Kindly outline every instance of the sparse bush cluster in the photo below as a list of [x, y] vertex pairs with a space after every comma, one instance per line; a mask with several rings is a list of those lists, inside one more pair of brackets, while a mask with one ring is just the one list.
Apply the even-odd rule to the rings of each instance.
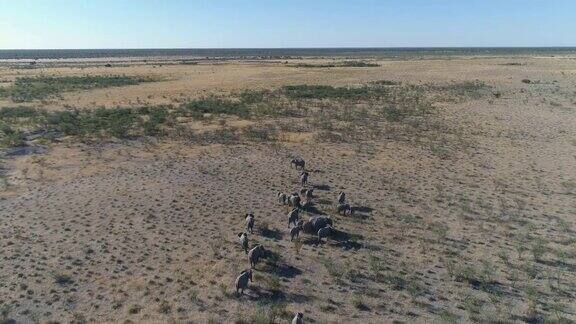
[[230, 115], [234, 115], [245, 118], [249, 116], [250, 111], [246, 103], [233, 101], [228, 99], [224, 99], [211, 97], [191, 101], [179, 107], [179, 113], [183, 115], [199, 118], [203, 117], [206, 114], [218, 115], [223, 114]]
[[401, 83], [401, 82], [389, 80], [379, 80], [371, 82], [372, 84], [384, 86], [389, 86], [400, 85]]
[[24, 145], [24, 136], [23, 132], [14, 129], [10, 126], [0, 122], [0, 147], [16, 147]]
[[[484, 87], [477, 83], [453, 84], [441, 87], [401, 85], [384, 80], [354, 87], [336, 87], [325, 85], [297, 85], [285, 86], [275, 90], [246, 90], [226, 97], [212, 96], [191, 100], [177, 106], [167, 105], [123, 108], [69, 109], [62, 111], [48, 111], [27, 107], [0, 108], [0, 145], [4, 147], [24, 146], [30, 134], [51, 139], [58, 136], [76, 136], [87, 139], [118, 138], [136, 138], [142, 136], [173, 136], [205, 143], [234, 143], [242, 141], [267, 142], [279, 140], [279, 132], [311, 132], [318, 141], [332, 142], [355, 141], [382, 137], [382, 123], [402, 123], [406, 130], [427, 127], [415, 120], [433, 112], [433, 102], [430, 97], [446, 91], [455, 96], [473, 96]], [[61, 78], [47, 77], [19, 80], [15, 86], [30, 89], [19, 92], [24, 100], [47, 96], [64, 91], [131, 84], [148, 81], [127, 77], [112, 76], [108, 77], [71, 77]], [[244, 128], [227, 127], [225, 120], [220, 119], [222, 128], [196, 134], [185, 125], [193, 119], [208, 123], [216, 116], [232, 116], [243, 119], [264, 118], [285, 118], [291, 121], [274, 124], [263, 122]]]
[[363, 99], [365, 100], [375, 95], [380, 93], [379, 89], [366, 86], [356, 88], [352, 87], [335, 87], [324, 85], [295, 85], [291, 86], [284, 86], [281, 93], [290, 99], [338, 99], [359, 100]]
[[4, 108], [0, 109], [0, 144], [5, 147], [21, 146], [28, 135], [38, 135], [44, 138], [50, 138], [54, 136], [78, 136], [84, 138], [100, 138], [104, 137], [127, 138], [144, 135], [155, 136], [162, 134], [161, 125], [165, 125], [170, 117], [170, 107], [166, 106], [156, 107], [123, 108], [107, 109], [101, 108], [90, 110], [71, 109], [62, 111], [48, 111], [25, 107]]
[[29, 102], [35, 100], [40, 100], [58, 96], [64, 92], [83, 90], [87, 90], [99, 88], [116, 87], [130, 85], [135, 85], [144, 82], [158, 81], [156, 79], [147, 77], [135, 77], [119, 75], [109, 75], [107, 76], [69, 76], [59, 77], [51, 76], [21, 77], [17, 78], [11, 86], [0, 88], [0, 98], [5, 98], [9, 97], [13, 102]]
[[488, 93], [490, 88], [483, 82], [478, 80], [473, 81], [457, 82], [442, 85], [436, 84], [426, 84], [422, 86], [423, 90], [431, 94], [435, 95], [435, 100], [444, 101], [459, 101], [465, 99], [477, 99]]
[[341, 61], [343, 62], [327, 63], [320, 63], [316, 64], [308, 63], [299, 63], [291, 66], [299, 68], [322, 68], [345, 67], [379, 67], [380, 65], [376, 63], [369, 62], [363, 61]]
[[379, 67], [380, 65], [376, 63], [361, 61], [343, 61], [340, 66], [347, 67]]

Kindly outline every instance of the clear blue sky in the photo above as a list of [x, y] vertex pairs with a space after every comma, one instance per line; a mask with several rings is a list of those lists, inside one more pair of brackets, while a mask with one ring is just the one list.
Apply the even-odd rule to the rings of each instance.
[[474, 46], [576, 46], [576, 0], [295, 0], [54, 0], [0, 0], [0, 49], [59, 48], [223, 48], [278, 47], [391, 47]]

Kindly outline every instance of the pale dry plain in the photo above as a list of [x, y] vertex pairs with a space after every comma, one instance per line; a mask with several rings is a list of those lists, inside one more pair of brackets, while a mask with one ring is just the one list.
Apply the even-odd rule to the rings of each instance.
[[[181, 121], [193, 134], [201, 134], [223, 128], [241, 132], [246, 128], [275, 127], [273, 135], [222, 140], [190, 136], [139, 137], [127, 140], [108, 138], [87, 141], [68, 136], [49, 141], [26, 140], [30, 150], [3, 149], [1, 164], [0, 243], [0, 321], [33, 322], [102, 322], [285, 323], [299, 310], [309, 323], [464, 322], [527, 322], [576, 321], [576, 57], [432, 57], [418, 60], [375, 60], [380, 67], [294, 68], [299, 61], [205, 61], [195, 65], [128, 61], [107, 67], [103, 63], [63, 62], [28, 69], [4, 63], [0, 67], [0, 86], [8, 87], [19, 76], [114, 75], [153, 76], [160, 81], [128, 86], [64, 93], [62, 97], [22, 103], [0, 98], [0, 107], [29, 106], [55, 111], [73, 107], [84, 109], [169, 104], [174, 105], [208, 95], [229, 95], [245, 89], [279, 89], [285, 85], [313, 84], [355, 87], [382, 79], [406, 85], [453, 85], [477, 80], [485, 86], [471, 95], [441, 91], [426, 94], [434, 107], [433, 113], [401, 119], [342, 118], [327, 127], [322, 116], [299, 115], [247, 118], [226, 115]], [[318, 212], [332, 216], [338, 235], [318, 246], [311, 235], [301, 235], [301, 246], [290, 243], [285, 208], [276, 203], [276, 193], [299, 190], [298, 173], [288, 165], [292, 156], [303, 156], [310, 171], [310, 186], [315, 186], [314, 209], [304, 213], [303, 218]], [[243, 296], [234, 295], [234, 278], [250, 265], [236, 238], [248, 210], [256, 214], [256, 230], [249, 244], [260, 243], [274, 255], [254, 268], [254, 281]], [[334, 214], [332, 206], [340, 190], [344, 190], [357, 211], [353, 217]], [[331, 101], [317, 100], [298, 103], [331, 110]], [[379, 108], [376, 101], [364, 105], [347, 102], [337, 104], [359, 106], [362, 113]], [[309, 59], [307, 63], [333, 62]]]

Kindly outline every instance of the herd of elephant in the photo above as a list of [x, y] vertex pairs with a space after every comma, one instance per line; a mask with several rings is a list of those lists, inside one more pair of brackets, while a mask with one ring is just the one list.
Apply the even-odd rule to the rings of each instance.
[[[308, 210], [311, 206], [314, 195], [314, 188], [308, 188], [308, 182], [309, 172], [305, 169], [306, 163], [302, 158], [293, 158], [290, 163], [291, 167], [301, 171], [300, 176], [300, 180], [301, 188], [299, 192], [295, 192], [289, 195], [282, 193], [277, 193], [277, 200], [279, 204], [292, 208], [288, 214], [288, 227], [290, 230], [290, 240], [298, 239], [301, 232], [317, 236], [318, 245], [322, 242], [322, 238], [329, 238], [333, 231], [333, 222], [330, 217], [317, 215], [312, 217], [306, 221], [300, 219], [300, 213], [304, 210]], [[252, 268], [256, 266], [260, 259], [265, 256], [266, 251], [260, 243], [249, 249], [249, 244], [248, 233], [253, 234], [254, 230], [255, 218], [254, 213], [246, 213], [246, 230], [238, 235], [240, 243], [250, 262], [251, 268], [243, 271], [239, 275], [236, 280], [236, 294], [243, 293], [247, 287], [249, 282], [252, 282]], [[346, 194], [343, 192], [339, 192], [335, 209], [338, 214], [351, 214], [355, 211], [346, 201]], [[296, 313], [292, 323], [297, 324], [303, 323], [303, 313]]]

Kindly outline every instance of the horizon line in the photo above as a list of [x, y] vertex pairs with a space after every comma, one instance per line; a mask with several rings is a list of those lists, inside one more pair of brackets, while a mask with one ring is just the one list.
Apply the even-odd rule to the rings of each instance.
[[6, 48], [4, 49], [0, 48], [0, 51], [9, 51], [48, 50], [48, 51], [55, 50], [251, 50], [274, 49], [521, 49], [540, 48], [544, 49], [549, 48], [565, 48], [569, 49], [574, 48], [576, 49], [576, 45], [566, 46], [559, 45], [561, 46], [363, 46], [359, 47], [353, 46], [317, 47], [130, 47], [124, 48], [120, 47], [84, 48]]

